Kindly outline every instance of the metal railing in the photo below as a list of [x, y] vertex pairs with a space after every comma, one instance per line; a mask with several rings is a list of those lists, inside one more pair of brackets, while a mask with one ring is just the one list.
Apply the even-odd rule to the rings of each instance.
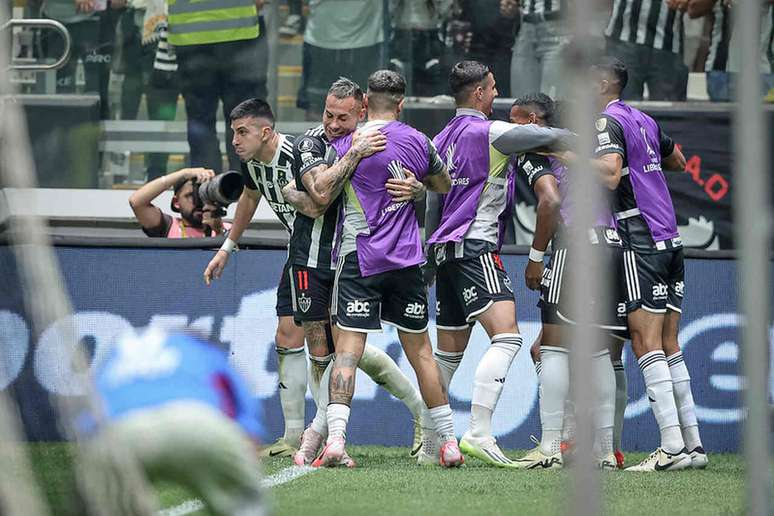
[[44, 63], [24, 64], [11, 62], [7, 69], [8, 70], [41, 71], [57, 70], [65, 66], [69, 60], [71, 49], [71, 37], [67, 28], [61, 23], [55, 20], [49, 19], [10, 19], [0, 27], [0, 31], [16, 27], [35, 28], [44, 28], [54, 30], [60, 33], [64, 41], [64, 50], [61, 56], [53, 63]]

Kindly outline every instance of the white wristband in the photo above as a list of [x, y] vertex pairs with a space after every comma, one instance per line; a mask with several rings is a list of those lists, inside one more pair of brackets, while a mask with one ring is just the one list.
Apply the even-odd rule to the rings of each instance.
[[226, 238], [219, 250], [226, 251], [224, 252], [230, 253], [229, 254], [234, 252], [237, 248], [237, 243], [229, 238]]
[[534, 249], [536, 248], [531, 247], [529, 251], [529, 260], [535, 262], [542, 262], [545, 254], [545, 251], [541, 251]]

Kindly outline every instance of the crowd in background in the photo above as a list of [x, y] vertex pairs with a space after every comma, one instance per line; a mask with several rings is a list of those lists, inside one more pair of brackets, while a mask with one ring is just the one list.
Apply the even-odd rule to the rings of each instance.
[[[574, 42], [567, 18], [567, 0], [273, 0], [282, 2], [282, 16], [276, 22], [280, 38], [302, 40], [302, 75], [295, 106], [304, 110], [307, 120], [319, 120], [327, 88], [338, 76], [346, 76], [363, 85], [371, 71], [388, 66], [406, 76], [409, 96], [432, 96], [448, 94], [447, 76], [451, 64], [465, 58], [483, 61], [493, 69], [501, 98], [541, 92], [560, 99], [567, 95], [562, 76], [566, 54]], [[221, 104], [225, 115], [243, 98], [266, 96], [269, 58], [264, 0], [213, 0], [201, 4], [227, 9], [239, 5], [244, 17], [209, 32], [222, 35], [211, 42], [203, 33], [180, 33], [176, 20], [185, 21], [188, 7], [198, 3], [185, 0], [34, 0], [28, 6], [29, 16], [42, 16], [63, 22], [73, 40], [72, 56], [67, 66], [57, 72], [57, 93], [96, 92], [101, 98], [101, 118], [136, 119], [144, 94], [149, 120], [175, 120], [179, 95], [184, 97], [192, 165], [220, 170], [221, 155], [215, 131], [216, 112]], [[739, 68], [738, 46], [732, 30], [733, 0], [595, 0], [593, 39], [599, 50], [623, 59], [631, 75], [623, 99], [686, 101], [689, 70], [706, 72], [707, 95], [713, 102], [733, 99], [734, 74]], [[760, 68], [764, 89], [773, 100], [774, 2], [761, 0]], [[687, 56], [684, 22], [703, 17], [703, 39], [695, 55]], [[61, 52], [62, 39], [50, 30], [40, 40], [39, 53], [53, 58]], [[146, 161], [148, 180], [163, 175], [167, 169], [167, 154], [150, 154]], [[229, 165], [235, 169], [239, 162], [228, 145]], [[232, 138], [227, 127], [226, 142]], [[109, 87], [120, 81], [120, 88]]]

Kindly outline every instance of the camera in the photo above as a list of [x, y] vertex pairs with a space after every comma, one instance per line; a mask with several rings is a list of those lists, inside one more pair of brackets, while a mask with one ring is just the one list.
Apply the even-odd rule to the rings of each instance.
[[215, 205], [218, 209], [216, 215], [221, 217], [225, 215], [225, 208], [230, 204], [238, 200], [244, 188], [244, 181], [241, 173], [234, 171], [227, 171], [216, 176], [209, 181], [201, 183], [193, 183], [194, 202], [197, 207], [202, 208], [206, 202]]

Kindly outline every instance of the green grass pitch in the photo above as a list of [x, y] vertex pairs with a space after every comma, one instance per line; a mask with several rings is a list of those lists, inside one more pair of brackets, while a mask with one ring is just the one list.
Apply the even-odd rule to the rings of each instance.
[[[397, 514], [404, 515], [441, 514], [458, 516], [463, 514], [490, 515], [516, 514], [520, 515], [567, 514], [568, 476], [566, 472], [546, 471], [512, 471], [489, 468], [472, 458], [459, 470], [419, 467], [410, 459], [406, 448], [366, 447], [353, 446], [348, 449], [359, 465], [355, 470], [335, 469], [315, 471], [270, 490], [275, 514], [322, 516]], [[738, 514], [744, 512], [744, 471], [741, 457], [733, 454], [710, 454], [710, 466], [706, 470], [644, 474], [610, 472], [602, 475], [604, 513], [613, 515]], [[70, 488], [70, 447], [64, 444], [32, 444], [30, 453], [36, 474], [55, 515], [71, 515], [67, 508], [67, 494]], [[176, 507], [194, 497], [183, 489], [170, 485], [157, 486], [161, 505], [166, 508]], [[264, 464], [264, 475], [269, 476], [291, 466], [290, 459], [269, 459]], [[630, 453], [625, 456], [629, 465], [641, 460], [646, 454]], [[508, 456], [518, 456], [523, 452], [510, 450]], [[206, 515], [206, 510], [189, 514]]]

